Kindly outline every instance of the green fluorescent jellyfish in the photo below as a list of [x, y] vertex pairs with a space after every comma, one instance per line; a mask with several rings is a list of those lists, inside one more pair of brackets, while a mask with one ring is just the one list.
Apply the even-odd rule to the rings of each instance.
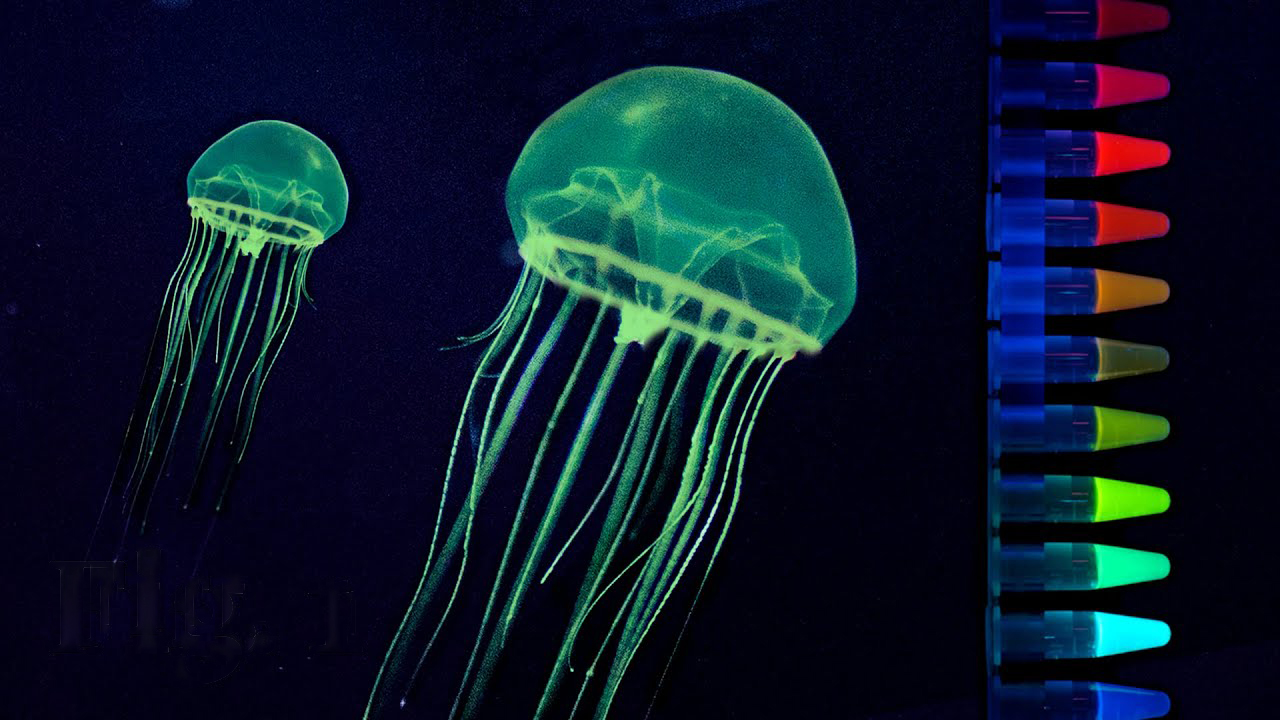
[[[855, 298], [855, 251], [848, 214], [826, 155], [809, 129], [793, 111], [759, 87], [725, 74], [688, 68], [656, 67], [629, 72], [597, 85], [556, 112], [530, 137], [507, 183], [507, 209], [526, 269], [498, 321], [477, 339], [492, 336], [464, 401], [424, 573], [375, 682], [365, 717], [403, 704], [454, 605], [472, 552], [479, 505], [537, 378], [584, 299], [594, 301], [594, 321], [549, 414], [527, 423], [541, 434], [513, 520], [449, 716], [475, 717], [528, 593], [549, 578], [570, 544], [594, 536], [590, 558], [550, 668], [533, 717], [571, 714], [594, 704], [594, 717], [604, 718], [632, 659], [700, 552], [704, 582], [737, 508], [748, 442], [762, 403], [782, 365], [799, 353], [817, 352], [849, 316]], [[628, 351], [653, 357], [637, 399], [624, 405], [630, 419], [620, 444], [605, 448], [599, 476], [578, 478]], [[474, 470], [450, 522], [445, 511], [455, 472], [459, 437], [481, 380], [496, 377], [476, 445]], [[553, 436], [578, 379], [600, 372], [566, 453], [554, 450]], [[550, 282], [567, 291], [533, 351], [523, 352]], [[617, 327], [603, 371], [583, 370], [605, 320]], [[594, 498], [581, 520], [566, 524], [560, 516], [576, 491]], [[588, 619], [598, 624], [603, 640], [588, 650], [577, 642]], [[702, 385], [695, 388], [699, 356], [712, 365]], [[691, 423], [682, 416], [686, 404], [694, 411]], [[519, 358], [524, 369], [510, 382]]]
[[236, 413], [230, 432], [230, 468], [218, 491], [217, 508], [221, 507], [233, 473], [244, 454], [264, 382], [292, 326], [301, 297], [306, 296], [305, 278], [312, 251], [340, 229], [345, 220], [348, 196], [344, 177], [332, 152], [322, 141], [296, 125], [277, 121], [259, 121], [243, 125], [217, 141], [202, 154], [187, 176], [187, 192], [192, 221], [186, 250], [167, 285], [137, 404], [132, 414], [107, 500], [120, 491], [126, 503], [125, 532], [141, 507], [140, 530], [144, 529], [154, 485], [168, 462], [193, 383], [210, 374], [212, 390], [200, 433], [197, 467], [186, 502], [193, 503], [232, 387], [239, 388], [231, 401]]

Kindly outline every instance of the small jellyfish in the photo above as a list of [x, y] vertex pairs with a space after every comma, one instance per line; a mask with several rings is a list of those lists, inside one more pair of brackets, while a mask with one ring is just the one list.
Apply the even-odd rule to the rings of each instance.
[[136, 516], [143, 532], [155, 484], [169, 462], [193, 384], [212, 384], [199, 435], [196, 465], [185, 506], [196, 500], [222, 417], [234, 405], [227, 443], [230, 453], [227, 472], [215, 492], [219, 511], [246, 449], [264, 384], [293, 324], [301, 298], [306, 297], [306, 272], [313, 250], [338, 231], [345, 221], [348, 192], [339, 164], [325, 143], [297, 125], [278, 121], [257, 121], [240, 126], [217, 141], [201, 155], [187, 176], [187, 199], [192, 221], [185, 252], [168, 283], [146, 361], [142, 385], [130, 419], [104, 507], [119, 492], [125, 503], [124, 534]]
[[[464, 400], [422, 578], [379, 671], [365, 717], [403, 705], [455, 602], [467, 567], [488, 554], [474, 550], [481, 501], [521, 414], [529, 412], [529, 396], [575, 314], [586, 308], [592, 324], [546, 415], [525, 419], [539, 438], [532, 459], [513, 463], [526, 477], [482, 612], [449, 716], [475, 717], [530, 590], [547, 581], [573, 542], [588, 542], [584, 574], [558, 579], [578, 586], [557, 648], [548, 648], [545, 668], [526, 661], [535, 648], [521, 647], [521, 669], [547, 677], [531, 716], [544, 717], [560, 706], [605, 717], [629, 664], [684, 578], [700, 575], [694, 599], [719, 553], [739, 502], [748, 444], [761, 406], [781, 367], [800, 353], [817, 353], [845, 321], [854, 304], [856, 267], [849, 217], [827, 157], [808, 126], [781, 101], [755, 85], [716, 71], [656, 66], [621, 74], [588, 90], [546, 119], [527, 142], [506, 185], [507, 211], [526, 267], [506, 307], [488, 331], [464, 340], [491, 338]], [[630, 419], [619, 441], [605, 446], [594, 471], [580, 475], [627, 358], [647, 365], [636, 396], [621, 406]], [[445, 513], [459, 468], [458, 443], [481, 381], [494, 382], [476, 441], [474, 467], [454, 514]], [[577, 383], [597, 375], [566, 450], [555, 449], [553, 437]], [[588, 649], [579, 644], [587, 618], [607, 612], [613, 615], [598, 628], [604, 639]], [[583, 518], [565, 522], [562, 516], [573, 493], [582, 493]], [[545, 299], [562, 296], [553, 318], [536, 322]], [[609, 350], [602, 371], [587, 361], [594, 346]], [[523, 348], [542, 324], [546, 328], [530, 353]]]

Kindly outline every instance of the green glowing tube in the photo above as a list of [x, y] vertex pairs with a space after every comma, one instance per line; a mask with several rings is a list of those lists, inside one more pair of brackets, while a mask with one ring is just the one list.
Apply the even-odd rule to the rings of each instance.
[[1002, 522], [1088, 523], [1109, 521], [1164, 513], [1170, 506], [1170, 494], [1162, 488], [1092, 476], [1021, 474], [1003, 474], [999, 482], [1000, 513]]
[[1164, 513], [1170, 506], [1170, 497], [1168, 491], [1152, 486], [1094, 477], [1094, 499], [1093, 522], [1101, 522], [1153, 514]]
[[1092, 590], [1164, 579], [1168, 575], [1171, 565], [1164, 554], [1091, 543], [1048, 542], [1050, 543], [1006, 545], [1000, 549], [1000, 578], [1002, 589], [1008, 591], [1065, 591]]
[[1157, 415], [1095, 406], [1096, 428], [1096, 438], [1093, 450], [1109, 449], [1163, 440], [1169, 435], [1169, 424], [1166, 419]]
[[1000, 428], [1001, 446], [1004, 452], [1091, 452], [1159, 441], [1168, 436], [1170, 430], [1169, 421], [1158, 415], [1087, 405], [1002, 405], [1000, 409]]

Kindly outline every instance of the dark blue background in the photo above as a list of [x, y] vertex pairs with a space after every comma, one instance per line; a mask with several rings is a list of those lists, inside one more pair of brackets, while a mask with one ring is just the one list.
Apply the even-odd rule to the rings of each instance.
[[[506, 176], [529, 133], [552, 111], [593, 84], [635, 66], [676, 63], [730, 72], [772, 91], [807, 121], [827, 150], [853, 219], [859, 262], [859, 301], [849, 322], [819, 357], [798, 359], [783, 371], [757, 428], [742, 507], [720, 563], [654, 708], [655, 717], [979, 718], [982, 705], [983, 226], [985, 2], [744, 2], [597, 4], [486, 3], [483, 11], [445, 3], [364, 4], [194, 2], [139, 6], [9, 3], [0, 13], [0, 258], [0, 388], [4, 401], [4, 698], [13, 717], [357, 717], [420, 570], [457, 409], [479, 349], [437, 353], [453, 336], [484, 327], [503, 303], [517, 272], [502, 200]], [[1258, 102], [1268, 61], [1261, 4], [1240, 4], [1227, 11], [1185, 4], [1169, 33], [1071, 53], [1168, 72], [1175, 88], [1169, 102], [1095, 115], [1096, 126], [1159, 137], [1175, 147], [1171, 168], [1074, 191], [1171, 212], [1175, 227], [1168, 239], [1093, 254], [1099, 265], [1169, 278], [1175, 292], [1169, 305], [1073, 329], [1169, 346], [1175, 360], [1167, 373], [1070, 396], [1170, 414], [1171, 441], [1074, 468], [1169, 486], [1175, 505], [1166, 517], [1104, 529], [1095, 538], [1168, 552], [1175, 572], [1166, 583], [1090, 596], [1090, 606], [1169, 619], [1175, 641], [1165, 650], [1060, 672], [1169, 690], [1180, 718], [1251, 716], [1275, 701], [1279, 594], [1271, 575], [1275, 419], [1274, 234], [1258, 182], [1273, 182], [1275, 108]], [[296, 122], [327, 141], [342, 162], [352, 194], [347, 226], [315, 253], [308, 278], [316, 307], [304, 306], [266, 391], [245, 473], [203, 559], [202, 576], [246, 581], [240, 617], [260, 626], [262, 641], [230, 663], [175, 651], [145, 655], [119, 641], [82, 653], [58, 654], [58, 561], [80, 559], [108, 480], [161, 293], [186, 235], [185, 172], [208, 144], [240, 124], [265, 117]], [[183, 516], [168, 503], [182, 488], [176, 476], [162, 486], [152, 547], [160, 547], [167, 612], [209, 518], [205, 506]], [[321, 596], [333, 589], [345, 597], [341, 653], [309, 648], [324, 636]], [[644, 707], [620, 707], [616, 717], [640, 717]]]

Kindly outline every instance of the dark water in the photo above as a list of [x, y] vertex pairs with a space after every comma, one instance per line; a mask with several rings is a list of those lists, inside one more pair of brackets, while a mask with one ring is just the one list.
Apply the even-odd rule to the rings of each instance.
[[[826, 149], [852, 216], [859, 261], [859, 301], [849, 322], [818, 358], [802, 358], [785, 368], [760, 419], [735, 528], [652, 710], [657, 718], [979, 718], [982, 706], [983, 209], [984, 2], [741, 2], [542, 7], [540, 3], [491, 3], [482, 11], [438, 3], [320, 5], [190, 1], [114, 7], [17, 3], [0, 10], [0, 208], [5, 222], [0, 290], [0, 391], [3, 395], [4, 665], [6, 717], [357, 717], [420, 571], [456, 413], [480, 348], [440, 354], [436, 348], [491, 321], [518, 275], [502, 199], [506, 176], [529, 133], [553, 110], [595, 83], [636, 66], [676, 63], [730, 72], [772, 91], [807, 121]], [[1176, 638], [1166, 650], [1061, 672], [1169, 690], [1180, 718], [1250, 717], [1276, 701], [1280, 591], [1271, 576], [1274, 412], [1274, 257], [1263, 166], [1274, 166], [1274, 106], [1256, 101], [1268, 61], [1258, 4], [1222, 11], [1178, 5], [1170, 33], [1105, 47], [1089, 57], [1167, 71], [1175, 87], [1169, 102], [1097, 115], [1099, 126], [1167, 139], [1175, 150], [1170, 170], [1100, 184], [1098, 198], [1170, 210], [1175, 230], [1165, 241], [1097, 253], [1098, 265], [1168, 278], [1175, 292], [1168, 306], [1087, 326], [1097, 334], [1168, 345], [1175, 361], [1169, 372], [1072, 397], [1165, 413], [1175, 424], [1170, 442], [1107, 459], [1110, 475], [1169, 486], [1175, 505], [1165, 518], [1104, 530], [1097, 539], [1167, 552], [1175, 568], [1168, 582], [1090, 596], [1089, 606], [1168, 619]], [[347, 226], [315, 253], [308, 281], [316, 305], [304, 307], [267, 386], [245, 470], [200, 562], [194, 612], [182, 601], [209, 518], [207, 504], [183, 514], [174, 507], [185, 478], [162, 480], [153, 534], [129, 545], [110, 632], [93, 647], [59, 652], [59, 561], [80, 561], [114, 462], [160, 298], [187, 234], [184, 176], [204, 147], [239, 124], [267, 117], [296, 122], [326, 140], [343, 164], [352, 197]], [[142, 649], [132, 637], [138, 602], [157, 581], [157, 646]], [[218, 629], [219, 594], [237, 593], [234, 617]], [[543, 668], [513, 669], [511, 687], [540, 683]], [[664, 660], [655, 656], [634, 671], [649, 688]], [[615, 716], [643, 717], [648, 698], [640, 693]], [[159, 553], [155, 576], [140, 568], [136, 552]], [[469, 646], [451, 645], [438, 667], [462, 660]]]

